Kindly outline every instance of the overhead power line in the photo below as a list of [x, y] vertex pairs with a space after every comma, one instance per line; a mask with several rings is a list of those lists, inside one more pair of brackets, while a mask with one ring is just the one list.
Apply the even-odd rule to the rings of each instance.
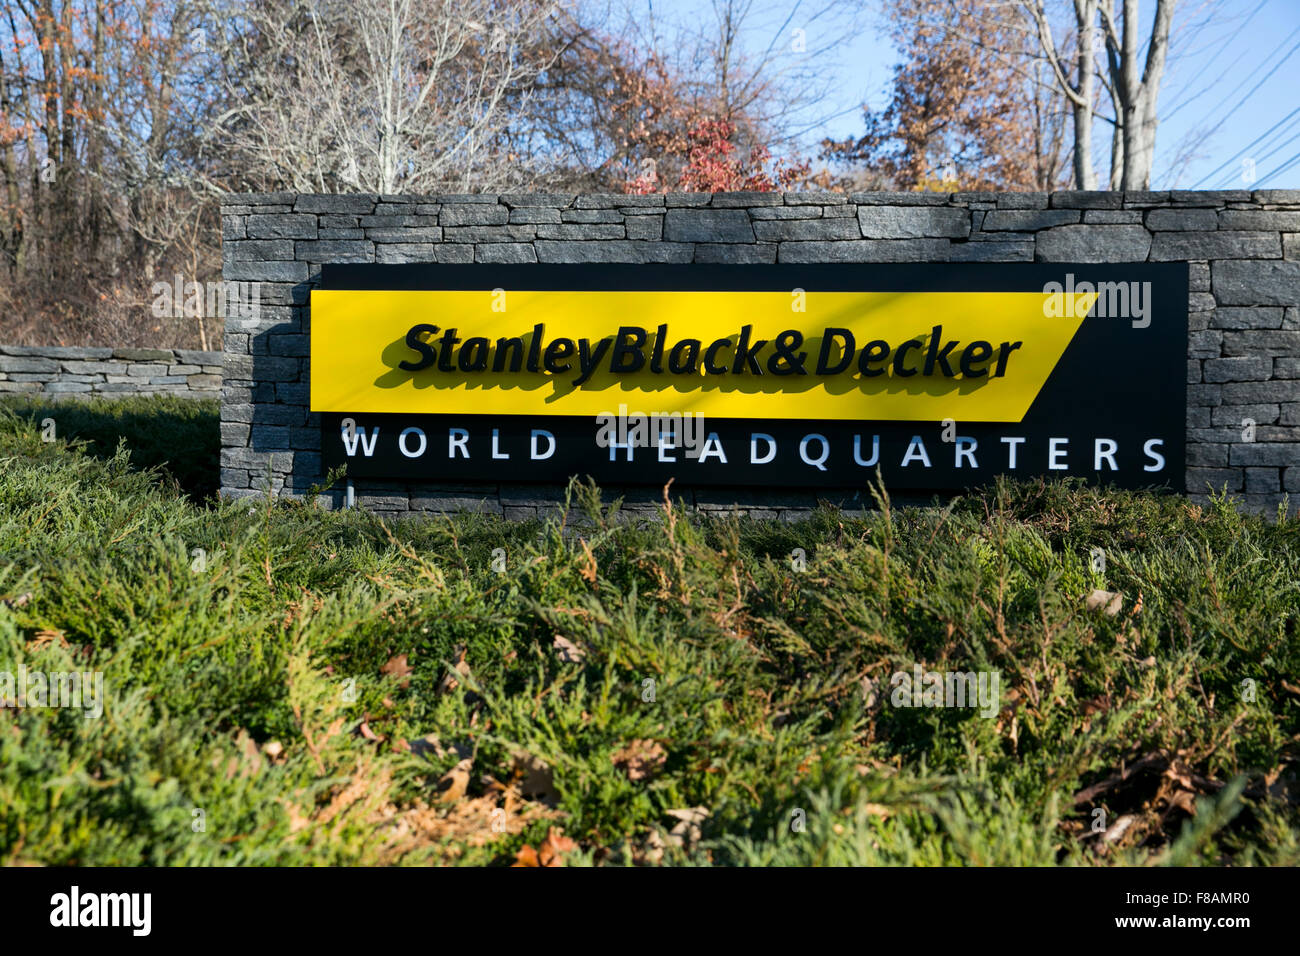
[[[1214, 56], [1200, 68], [1199, 73], [1203, 76], [1225, 51], [1229, 49], [1235, 40], [1270, 0], [1262, 0], [1255, 8], [1226, 40], [1221, 42]], [[1162, 120], [1166, 121], [1191, 102], [1195, 102], [1202, 95], [1218, 85], [1225, 75], [1251, 52], [1247, 49], [1213, 80], [1198, 92], [1184, 97], [1181, 101], [1174, 104]]]
[[1255, 183], [1255, 188], [1261, 188], [1270, 180], [1290, 170], [1300, 164], [1300, 152], [1298, 152], [1281, 165], [1273, 170], [1261, 179]]
[[1204, 176], [1193, 188], [1198, 188], [1220, 172], [1228, 167], [1245, 154], [1253, 147], [1293, 117], [1300, 113], [1300, 106], [1280, 120], [1272, 127], [1266, 131], [1227, 160]]
[[[1236, 103], [1229, 112], [1234, 112], [1238, 109], [1266, 82], [1274, 75], [1300, 47], [1299, 41], [1288, 51], [1286, 55], [1275, 64], [1269, 72]], [[1205, 177], [1192, 188], [1198, 188], [1210, 177]], [[1223, 120], [1214, 126], [1216, 130], [1222, 126]], [[1300, 26], [1294, 32], [1300, 32]]]
[[[1288, 124], [1267, 142], [1260, 145], [1258, 149], [1252, 150], [1242, 157], [1242, 162], [1248, 159], [1254, 162], [1256, 166], [1275, 154], [1300, 136], [1300, 132], [1283, 139], [1281, 138], [1300, 125], [1300, 116]], [[1231, 188], [1234, 180], [1234, 171], [1230, 167], [1220, 179], [1218, 185], [1211, 188]]]
[[[1245, 85], [1289, 42], [1300, 32], [1299, 26], [1285, 38], [1231, 91], [1217, 104], [1206, 112], [1212, 114], [1218, 113], [1223, 105], [1227, 102]], [[1265, 77], [1234, 106], [1233, 110], [1240, 106], [1264, 82], [1295, 52], [1296, 47], [1293, 48], [1273, 67]]]

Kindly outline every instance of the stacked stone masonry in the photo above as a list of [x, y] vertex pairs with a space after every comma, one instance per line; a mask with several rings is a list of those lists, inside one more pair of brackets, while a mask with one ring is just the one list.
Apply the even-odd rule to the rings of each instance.
[[0, 394], [23, 394], [80, 398], [146, 394], [215, 398], [221, 395], [223, 354], [215, 351], [125, 348], [0, 346]]
[[[639, 195], [302, 195], [287, 193], [231, 196], [222, 207], [224, 278], [260, 284], [260, 315], [226, 320], [221, 483], [224, 495], [305, 494], [322, 480], [318, 417], [308, 411], [310, 292], [325, 262], [552, 263], [1079, 262], [1185, 261], [1190, 264], [1187, 436], [1188, 452], [1184, 489], [1195, 501], [1224, 486], [1254, 509], [1274, 509], [1285, 493], [1300, 494], [1300, 190], [1197, 192], [915, 193], [754, 193]], [[484, 510], [524, 519], [555, 505], [564, 489], [550, 486], [470, 485], [440, 488], [357, 482], [357, 504], [383, 512]], [[675, 493], [704, 510], [736, 507], [751, 513], [794, 518], [821, 500], [861, 508], [864, 491], [781, 493], [673, 488]], [[653, 508], [658, 490], [621, 489], [632, 508]], [[332, 506], [341, 503], [341, 488], [323, 497]]]

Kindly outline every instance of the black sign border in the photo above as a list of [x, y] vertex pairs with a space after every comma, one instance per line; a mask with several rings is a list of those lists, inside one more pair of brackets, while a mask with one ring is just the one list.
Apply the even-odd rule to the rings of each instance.
[[[1155, 476], [1131, 470], [1121, 475], [1077, 469], [1069, 471], [1093, 481], [1128, 487], [1182, 487], [1184, 474], [1189, 263], [1038, 263], [568, 264], [333, 263], [322, 266], [320, 288], [334, 290], [488, 290], [496, 288], [548, 291], [774, 291], [999, 292], [1036, 291], [1073, 273], [1076, 282], [1151, 282], [1158, 301], [1150, 328], [1131, 331], [1127, 319], [1091, 319], [1082, 324], [1017, 429], [1068, 433], [1087, 418], [1113, 423], [1139, 416], [1162, 436], [1165, 468]], [[675, 476], [682, 485], [810, 488], [861, 485], [863, 468], [827, 476], [796, 460], [777, 468], [728, 464], [724, 472], [694, 463], [687, 467], [636, 464], [634, 468], [610, 467], [604, 449], [593, 464], [584, 456], [566, 467], [577, 475], [585, 468], [602, 484], [655, 485]], [[339, 438], [340, 413], [321, 414], [323, 459], [326, 468], [347, 463], [350, 477], [435, 486], [440, 483], [555, 482], [558, 476], [529, 474], [517, 461], [465, 467], [456, 462], [442, 475], [412, 475], [393, 447], [374, 461], [344, 456]], [[849, 426], [861, 432], [922, 432], [928, 445], [939, 441], [939, 422], [904, 423], [822, 418], [798, 420], [709, 420], [766, 432], [795, 429], [824, 433]], [[370, 420], [443, 427], [454, 418], [483, 429], [499, 428], [518, 437], [532, 427], [564, 430], [574, 424], [568, 416], [393, 415], [352, 415], [360, 425]], [[990, 480], [991, 475], [970, 475], [943, 466], [921, 474], [884, 467], [887, 486], [916, 491], [952, 493]], [[1102, 321], [1121, 323], [1116, 335], [1137, 345], [1115, 350]], [[960, 433], [990, 435], [1016, 426], [975, 423]], [[1016, 472], [1025, 478], [1047, 474], [1042, 468]], [[594, 422], [584, 416], [585, 427], [594, 435]]]

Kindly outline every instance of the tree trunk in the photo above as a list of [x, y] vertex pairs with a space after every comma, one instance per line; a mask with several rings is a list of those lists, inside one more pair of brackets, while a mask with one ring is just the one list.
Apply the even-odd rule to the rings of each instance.
[[1074, 188], [1081, 190], [1096, 190], [1097, 180], [1092, 161], [1092, 128], [1094, 116], [1093, 101], [1095, 76], [1094, 71], [1095, 64], [1092, 40], [1097, 0], [1076, 0], [1078, 97], [1073, 103], [1075, 144], [1074, 149]]
[[[59, 88], [55, 55], [57, 44], [57, 30], [52, 0], [43, 0], [37, 12], [37, 34], [40, 38], [42, 70], [42, 91], [44, 99], [44, 132], [46, 155], [46, 166], [36, 171], [34, 186], [44, 195], [42, 228], [44, 249], [50, 250], [57, 240], [57, 182], [61, 174], [59, 150]], [[53, 282], [53, 256], [45, 255], [40, 258], [44, 278]]]
[[1139, 63], [1141, 25], [1138, 0], [1123, 0], [1122, 36], [1118, 36], [1109, 0], [1102, 14], [1109, 36], [1109, 65], [1115, 99], [1115, 110], [1122, 148], [1112, 155], [1112, 184], [1118, 177], [1120, 188], [1127, 190], [1149, 190], [1158, 121], [1157, 102], [1167, 58], [1169, 36], [1174, 10], [1174, 0], [1158, 0], [1144, 65]]
[[[7, 270], [11, 278], [16, 276], [21, 265], [23, 241], [23, 216], [14, 146], [14, 142], [7, 137], [0, 151], [0, 170], [3, 174], [5, 191], [7, 231], [2, 238]], [[10, 118], [14, 115], [9, 95], [9, 84], [0, 81], [0, 115]], [[0, 50], [0, 76], [7, 76], [2, 50]]]
[[[59, 152], [60, 164], [54, 188], [59, 232], [62, 239], [78, 242], [78, 234], [83, 233], [81, 219], [76, 213], [78, 191], [75, 182], [78, 173], [76, 153], [76, 96], [74, 88], [75, 65], [74, 60], [76, 54], [72, 32], [72, 0], [64, 0], [56, 33], [59, 45], [58, 53], [60, 101], [62, 105], [62, 126]], [[56, 280], [62, 282], [71, 263], [58, 256], [53, 270]]]
[[1123, 188], [1123, 157], [1125, 152], [1124, 139], [1124, 127], [1118, 116], [1112, 131], [1111, 158], [1111, 167], [1109, 179], [1109, 190], [1119, 190]]

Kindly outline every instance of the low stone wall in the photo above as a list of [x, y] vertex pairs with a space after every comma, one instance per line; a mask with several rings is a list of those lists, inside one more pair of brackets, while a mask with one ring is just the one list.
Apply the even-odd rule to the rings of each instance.
[[[322, 481], [319, 417], [309, 409], [309, 296], [324, 263], [369, 262], [509, 263], [1126, 262], [1185, 262], [1190, 265], [1185, 492], [1203, 502], [1208, 489], [1227, 487], [1253, 509], [1272, 510], [1285, 494], [1300, 494], [1300, 190], [1198, 192], [916, 193], [761, 193], [638, 195], [303, 195], [288, 193], [229, 196], [222, 206], [224, 279], [260, 283], [260, 318], [226, 321], [220, 486], [226, 496], [301, 495]], [[554, 503], [562, 488], [506, 484], [455, 487], [356, 481], [356, 502], [367, 509], [401, 512], [482, 508], [511, 517], [527, 517]], [[673, 487], [700, 508], [738, 504], [758, 514], [793, 515], [820, 499], [860, 503], [863, 491], [751, 492], [740, 489], [689, 490]], [[638, 487], [630, 495], [647, 506], [660, 492]]]
[[84, 397], [150, 394], [212, 398], [221, 397], [223, 353], [216, 351], [81, 347], [0, 346], [0, 394], [23, 394], [68, 397]]

